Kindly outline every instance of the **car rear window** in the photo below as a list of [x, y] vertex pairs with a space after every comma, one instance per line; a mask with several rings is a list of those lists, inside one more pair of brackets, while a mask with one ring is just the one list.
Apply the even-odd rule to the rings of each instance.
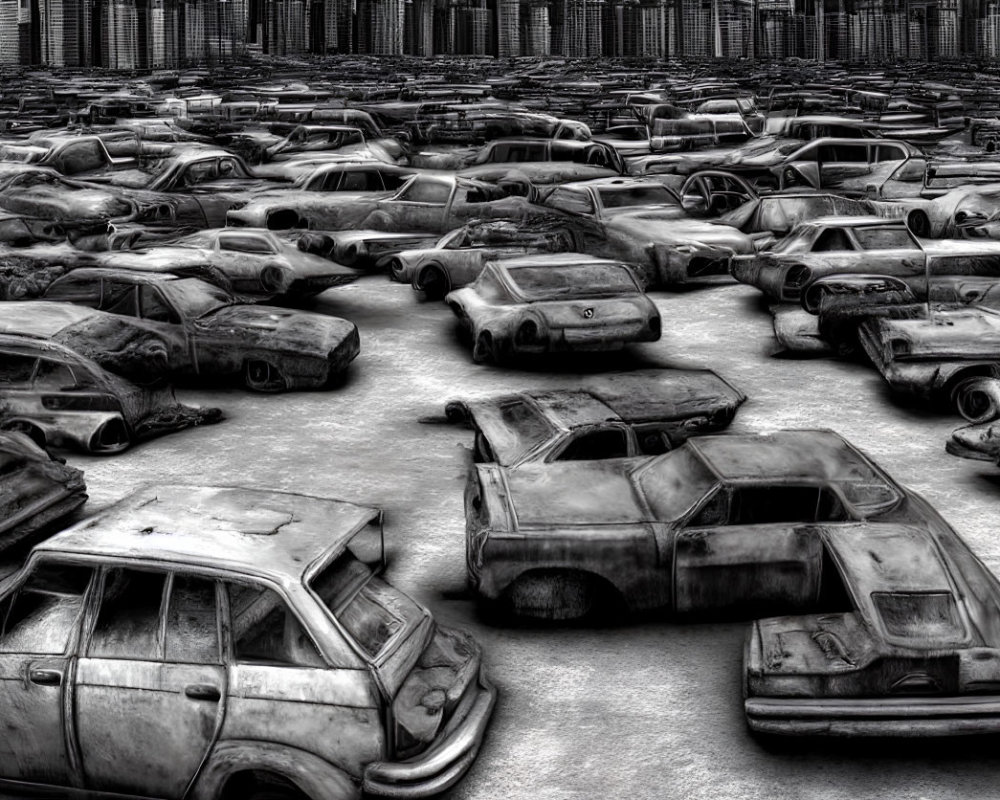
[[359, 560], [348, 550], [340, 555], [310, 581], [309, 586], [367, 655], [373, 659], [378, 657], [396, 635], [415, 626], [423, 618], [423, 610], [406, 596], [376, 576], [369, 565]]
[[885, 629], [890, 635], [901, 638], [952, 642], [963, 640], [966, 634], [953, 595], [949, 592], [875, 592], [870, 596]]
[[630, 272], [622, 266], [613, 264], [591, 264], [553, 267], [531, 266], [518, 267], [509, 269], [512, 280], [528, 299], [557, 299], [580, 298], [640, 293], [640, 290]]
[[668, 205], [675, 206], [680, 205], [674, 195], [664, 186], [632, 186], [601, 189], [599, 193], [602, 205], [606, 208], [618, 208], [632, 206], [659, 205]]

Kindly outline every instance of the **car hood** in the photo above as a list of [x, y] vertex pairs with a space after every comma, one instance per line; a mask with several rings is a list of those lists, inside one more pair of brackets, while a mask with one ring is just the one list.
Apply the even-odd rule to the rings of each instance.
[[594, 526], [637, 523], [650, 520], [651, 516], [637, 494], [630, 477], [631, 470], [646, 459], [610, 459], [598, 461], [567, 462], [547, 464], [529, 464], [504, 471], [508, 492], [508, 501], [512, 505], [519, 529], [539, 528], [544, 529], [572, 526]]
[[759, 662], [765, 675], [799, 675], [834, 674], [853, 671], [870, 662], [876, 656], [876, 643], [870, 631], [864, 626], [856, 613], [846, 612], [830, 614], [782, 617], [763, 619], [757, 622], [750, 646], [758, 649]]

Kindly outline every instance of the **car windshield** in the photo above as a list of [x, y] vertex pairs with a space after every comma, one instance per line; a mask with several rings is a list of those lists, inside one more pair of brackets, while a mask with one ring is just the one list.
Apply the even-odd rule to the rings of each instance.
[[171, 301], [184, 317], [195, 318], [203, 316], [222, 307], [234, 304], [234, 299], [222, 289], [195, 278], [188, 278], [171, 281], [167, 281], [161, 284], [170, 297]]
[[498, 411], [502, 424], [498, 426], [491, 426], [489, 433], [489, 444], [499, 463], [506, 465], [512, 464], [551, 438], [555, 432], [548, 421], [529, 403], [521, 400], [500, 404]]
[[511, 278], [521, 293], [530, 300], [585, 298], [615, 296], [625, 294], [638, 294], [640, 290], [631, 274], [625, 267], [615, 264], [587, 264], [552, 267], [540, 266], [525, 266], [507, 269]]
[[369, 565], [358, 559], [348, 548], [309, 582], [309, 587], [347, 631], [361, 649], [372, 659], [378, 658], [397, 635], [411, 630], [419, 624], [424, 615], [423, 609], [403, 594], [376, 576]]
[[604, 208], [618, 208], [632, 206], [665, 205], [679, 206], [679, 200], [664, 186], [660, 185], [654, 186], [643, 185], [639, 186], [626, 186], [600, 189], [598, 193], [602, 204]]
[[956, 643], [966, 639], [966, 632], [962, 623], [954, 597], [951, 592], [873, 592], [870, 598], [887, 633], [894, 637], [917, 640], [923, 642], [930, 640], [936, 643]]
[[718, 480], [703, 460], [684, 446], [659, 457], [640, 473], [637, 481], [640, 492], [645, 498], [657, 520], [666, 521], [678, 520], [712, 490]]

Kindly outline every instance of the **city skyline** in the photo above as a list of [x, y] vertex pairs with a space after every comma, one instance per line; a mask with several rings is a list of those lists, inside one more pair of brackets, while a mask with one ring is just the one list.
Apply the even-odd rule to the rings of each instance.
[[253, 55], [296, 56], [331, 54], [525, 56], [774, 59], [795, 57], [819, 61], [933, 60], [1000, 57], [1000, 0], [808, 0], [401, 0], [0, 0], [0, 63], [9, 64], [149, 69], [218, 62]]

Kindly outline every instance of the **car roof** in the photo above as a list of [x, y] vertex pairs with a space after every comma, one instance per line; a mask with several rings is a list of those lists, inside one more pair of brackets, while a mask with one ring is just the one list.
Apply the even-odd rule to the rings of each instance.
[[318, 558], [346, 543], [351, 535], [367, 524], [382, 519], [379, 509], [333, 499], [269, 490], [218, 486], [148, 485], [134, 492], [116, 504], [38, 544], [33, 552], [161, 561], [170, 564], [219, 569], [264, 577], [280, 582], [299, 579]]
[[875, 225], [883, 227], [906, 228], [906, 222], [903, 218], [895, 219], [885, 218], [871, 215], [847, 216], [830, 215], [817, 217], [801, 222], [800, 225], [814, 227], [834, 226], [839, 227], [865, 227]]
[[159, 283], [178, 280], [192, 280], [188, 278], [182, 278], [171, 273], [135, 270], [113, 267], [87, 267], [73, 270], [66, 275], [57, 279], [53, 284], [60, 283], [66, 278], [81, 278], [85, 279], [110, 278], [117, 278], [138, 284], [143, 283]]
[[71, 304], [46, 301], [4, 302], [3, 312], [0, 316], [0, 333], [11, 333], [44, 338], [48, 338], [54, 336], [67, 327], [102, 313], [93, 309]]
[[692, 450], [723, 480], [802, 479], [812, 481], [835, 482], [857, 477], [859, 468], [866, 475], [873, 465], [839, 434], [831, 430], [778, 430], [770, 434], [724, 435], [701, 436], [688, 440], [683, 446]]
[[524, 267], [547, 267], [612, 264], [617, 265], [623, 265], [623, 262], [611, 259], [600, 258], [578, 253], [554, 253], [552, 254], [534, 254], [503, 259], [501, 263], [504, 268], [513, 269]]
[[0, 333], [0, 348], [16, 350], [20, 353], [34, 357], [43, 356], [52, 356], [71, 360], [76, 363], [84, 363], [93, 368], [99, 368], [95, 363], [61, 343], [14, 333]]

